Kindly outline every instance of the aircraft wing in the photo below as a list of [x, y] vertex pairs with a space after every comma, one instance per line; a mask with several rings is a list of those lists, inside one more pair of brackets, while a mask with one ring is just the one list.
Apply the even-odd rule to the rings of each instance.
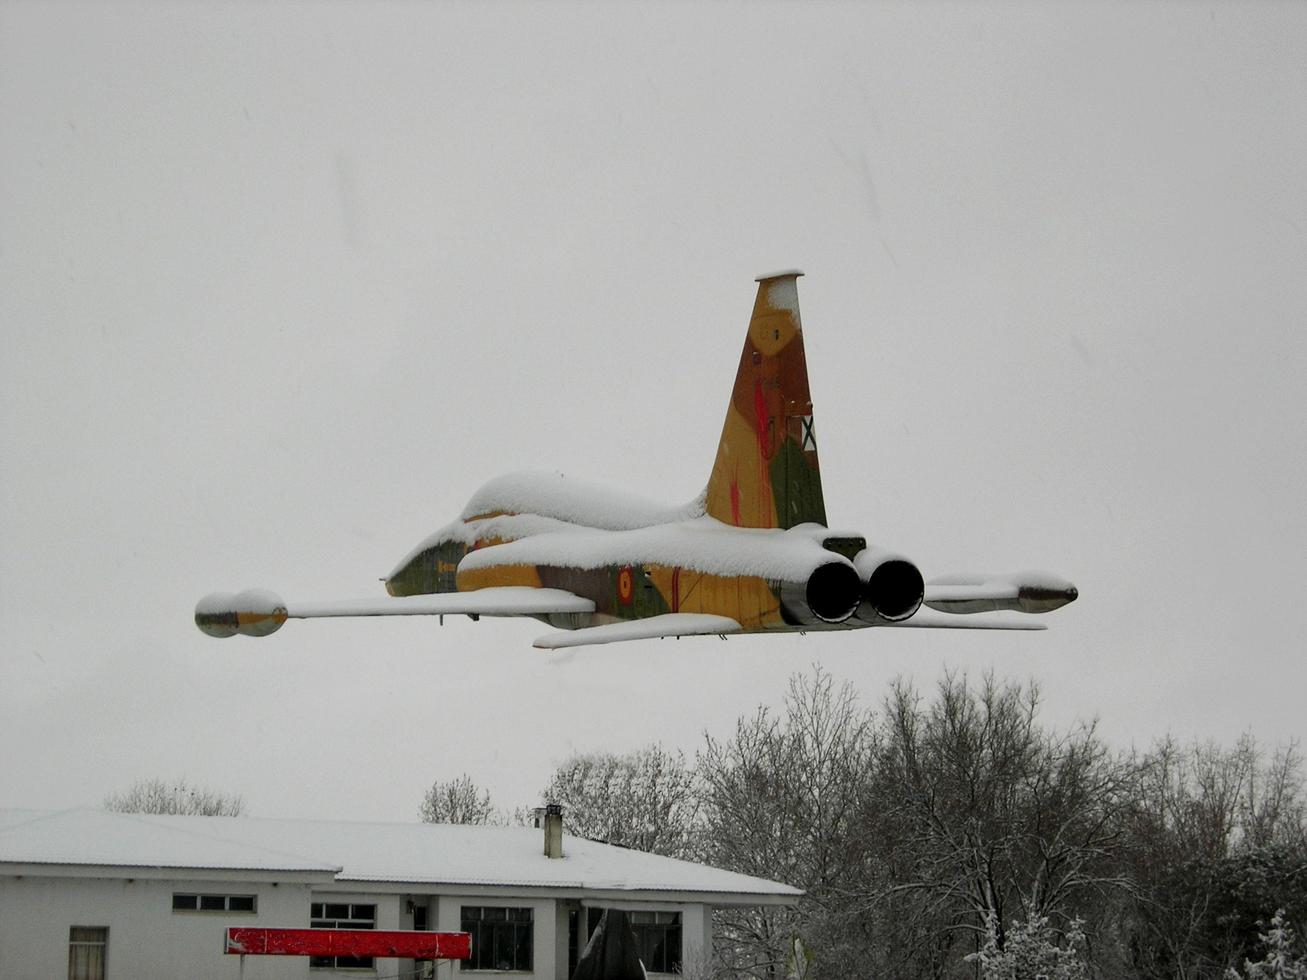
[[594, 602], [563, 590], [526, 587], [492, 587], [473, 591], [401, 597], [287, 603], [267, 590], [253, 589], [234, 595], [217, 592], [201, 599], [195, 609], [195, 624], [208, 635], [221, 638], [234, 635], [265, 636], [275, 632], [288, 619], [424, 615], [515, 616], [544, 615], [554, 613], [589, 613], [595, 610]]
[[459, 615], [512, 616], [557, 613], [581, 613], [594, 611], [595, 603], [565, 590], [527, 587], [491, 587], [467, 592], [445, 593], [384, 599], [346, 600], [287, 604], [287, 618], [359, 617], [399, 615]]
[[698, 635], [721, 635], [740, 632], [742, 628], [739, 622], [728, 617], [705, 614], [670, 613], [642, 619], [618, 622], [571, 631], [564, 630], [542, 636], [534, 641], [533, 646], [543, 649], [556, 649], [641, 639]]
[[907, 620], [879, 623], [876, 628], [885, 628], [889, 627], [967, 629], [1011, 630], [1037, 631], [1048, 629], [1045, 624], [1014, 617], [989, 613], [976, 616], [961, 617], [953, 614], [937, 612], [931, 609], [921, 608]]

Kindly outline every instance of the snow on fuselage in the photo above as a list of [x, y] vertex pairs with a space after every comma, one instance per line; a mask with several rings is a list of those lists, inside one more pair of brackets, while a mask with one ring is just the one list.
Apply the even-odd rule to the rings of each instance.
[[850, 559], [822, 545], [832, 534], [820, 525], [808, 524], [786, 530], [731, 527], [703, 514], [702, 499], [673, 509], [556, 474], [531, 473], [499, 478], [477, 492], [460, 519], [434, 533], [407, 555], [387, 580], [387, 591], [396, 596], [522, 585], [566, 589], [596, 601], [595, 622], [635, 618], [667, 612], [698, 612], [732, 617], [748, 627], [819, 628], [844, 622], [858, 605], [860, 582]]

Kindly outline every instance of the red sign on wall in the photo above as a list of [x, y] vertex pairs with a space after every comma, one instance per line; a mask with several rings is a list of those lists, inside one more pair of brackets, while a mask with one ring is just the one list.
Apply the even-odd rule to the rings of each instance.
[[412, 959], [469, 959], [471, 952], [471, 938], [468, 932], [447, 932], [317, 929], [290, 929], [239, 927], [226, 930], [226, 953], [240, 955], [282, 955], [309, 956], [394, 957]]

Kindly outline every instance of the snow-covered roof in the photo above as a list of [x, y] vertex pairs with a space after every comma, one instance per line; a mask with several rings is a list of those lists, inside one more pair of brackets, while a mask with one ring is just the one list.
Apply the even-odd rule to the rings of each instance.
[[167, 817], [115, 813], [87, 808], [62, 811], [0, 810], [0, 863], [248, 870], [336, 873], [340, 864], [311, 856], [302, 848], [285, 848], [254, 836], [223, 834], [224, 823], [238, 818], [205, 818]]
[[532, 828], [223, 817], [133, 815], [83, 808], [63, 811], [0, 810], [0, 864], [320, 873], [339, 882], [406, 883], [452, 886], [561, 889], [597, 893], [630, 893], [632, 897], [692, 892], [708, 903], [792, 902], [802, 892], [787, 885], [706, 866], [564, 835], [562, 859], [544, 857], [542, 831]]

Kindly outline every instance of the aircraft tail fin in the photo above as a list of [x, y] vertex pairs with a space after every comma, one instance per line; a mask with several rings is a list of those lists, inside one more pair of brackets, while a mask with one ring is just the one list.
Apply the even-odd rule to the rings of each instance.
[[787, 528], [807, 522], [826, 523], [797, 293], [797, 270], [758, 278], [759, 287], [706, 496], [706, 513], [725, 523], [742, 527]]

